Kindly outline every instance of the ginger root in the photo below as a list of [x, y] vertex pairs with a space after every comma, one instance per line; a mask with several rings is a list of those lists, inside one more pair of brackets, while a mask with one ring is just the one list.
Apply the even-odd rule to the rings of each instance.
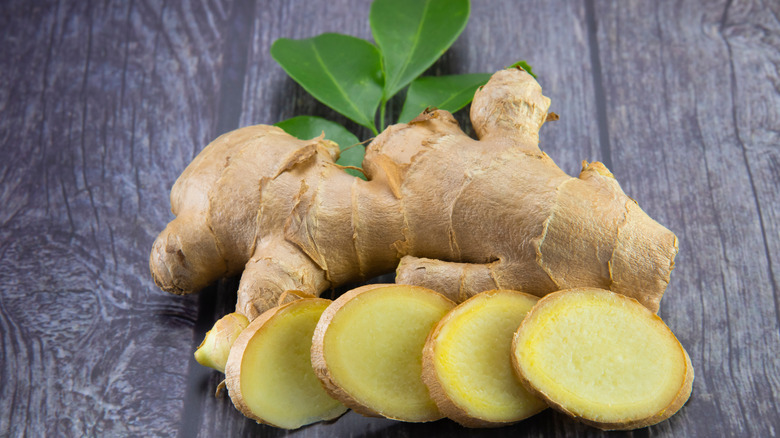
[[557, 292], [542, 298], [523, 320], [513, 340], [512, 361], [522, 381], [530, 391], [546, 401], [550, 406], [587, 424], [606, 430], [624, 430], [644, 427], [663, 421], [681, 408], [691, 394], [694, 372], [689, 356], [672, 332], [661, 319], [633, 299], [608, 291], [592, 288], [581, 288]]
[[194, 292], [221, 278], [242, 273], [236, 310], [251, 320], [275, 304], [286, 290], [299, 290], [317, 296], [327, 288], [362, 280], [397, 269], [397, 282], [427, 286], [459, 302], [483, 290], [514, 289], [540, 296], [560, 289], [586, 286], [604, 288], [633, 297], [655, 312], [669, 279], [678, 245], [675, 235], [646, 215], [621, 189], [614, 177], [600, 162], [585, 163], [578, 179], [567, 176], [539, 147], [539, 130], [548, 117], [549, 101], [534, 78], [518, 67], [497, 72], [475, 96], [470, 117], [479, 141], [466, 136], [448, 111], [428, 110], [409, 123], [391, 126], [369, 144], [363, 165], [368, 181], [353, 177], [334, 164], [339, 152], [336, 144], [322, 138], [301, 141], [272, 126], [250, 126], [222, 135], [204, 149], [185, 170], [171, 189], [171, 207], [176, 217], [154, 241], [149, 264], [155, 281], [162, 289], [179, 294]]
[[196, 350], [194, 354], [196, 361], [202, 365], [212, 368], [224, 373], [230, 349], [241, 332], [248, 326], [249, 322], [244, 315], [234, 312], [223, 317], [215, 323], [212, 329], [207, 332], [202, 342]]

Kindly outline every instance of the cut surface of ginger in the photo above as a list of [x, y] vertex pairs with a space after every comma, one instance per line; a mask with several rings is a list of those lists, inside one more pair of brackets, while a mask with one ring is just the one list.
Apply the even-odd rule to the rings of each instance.
[[322, 316], [315, 333], [312, 350], [312, 363], [319, 377], [332, 396], [359, 413], [372, 416], [381, 416], [403, 421], [416, 422], [433, 421], [442, 417], [422, 381], [422, 352], [428, 332], [455, 305], [452, 301], [433, 291], [422, 287], [399, 285], [368, 285], [345, 293], [331, 305]]
[[689, 357], [672, 332], [660, 318], [633, 299], [604, 290], [584, 288], [553, 293], [540, 300], [524, 320], [513, 340], [513, 362], [520, 377], [531, 390], [547, 400], [550, 405], [587, 423], [603, 429], [632, 429], [657, 423], [669, 417], [681, 407], [691, 394], [693, 370]]
[[526, 314], [539, 299], [534, 296], [512, 290], [495, 290], [481, 293], [460, 304], [443, 318], [430, 334], [425, 346], [423, 360], [423, 378], [440, 410], [448, 417], [466, 426], [473, 427], [496, 427], [519, 421], [535, 414], [546, 408], [547, 404], [527, 391], [514, 372], [511, 357], [512, 338]]
[[311, 339], [318, 320], [331, 301], [323, 299], [314, 298], [298, 300], [267, 311], [252, 322], [239, 336], [231, 350], [226, 369], [226, 381], [230, 396], [237, 408], [245, 415], [259, 422], [287, 429], [295, 429], [314, 422], [336, 418], [344, 413], [347, 408], [326, 393], [313, 371], [310, 359]]

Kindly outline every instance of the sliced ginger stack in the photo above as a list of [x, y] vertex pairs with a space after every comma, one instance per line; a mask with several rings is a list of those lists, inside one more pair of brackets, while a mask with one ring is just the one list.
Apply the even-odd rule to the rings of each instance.
[[443, 418], [422, 381], [422, 352], [426, 338], [433, 327], [455, 304], [444, 296], [426, 288], [404, 285], [367, 285], [348, 292], [340, 297], [324, 312], [316, 329], [312, 345], [311, 358], [315, 371], [327, 390], [332, 396], [357, 412], [369, 416], [382, 416], [402, 421], [422, 422]]
[[331, 301], [317, 298], [308, 298], [295, 301], [267, 311], [253, 321], [241, 332], [230, 350], [225, 371], [227, 387], [234, 405], [245, 415], [259, 422], [287, 429], [295, 429], [314, 422], [336, 418], [346, 412], [347, 408], [337, 401], [328, 396], [315, 375], [311, 365], [310, 356], [311, 339], [318, 320]]
[[694, 375], [689, 356], [671, 331], [659, 317], [633, 299], [608, 291], [590, 288], [567, 290], [547, 295], [528, 313], [514, 337], [512, 359], [519, 376], [529, 390], [557, 409], [585, 423], [606, 430], [636, 429], [660, 422], [674, 414], [690, 396]]
[[523, 386], [513, 370], [511, 358], [512, 337], [526, 314], [538, 301], [538, 297], [511, 290], [495, 290], [481, 293], [460, 304], [443, 318], [429, 335], [423, 354], [423, 379], [441, 412], [450, 418], [467, 427], [497, 427], [520, 421], [547, 408], [547, 404], [529, 393]]

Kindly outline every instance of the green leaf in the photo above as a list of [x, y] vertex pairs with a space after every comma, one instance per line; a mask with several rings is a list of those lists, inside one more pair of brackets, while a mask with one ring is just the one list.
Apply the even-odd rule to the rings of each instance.
[[312, 38], [297, 40], [282, 38], [276, 40], [271, 47], [271, 55], [291, 77], [316, 99], [359, 124], [370, 129], [376, 134], [374, 121], [377, 109], [382, 96], [382, 82], [381, 61], [378, 49], [367, 41], [346, 35], [330, 33], [322, 34]]
[[370, 12], [370, 23], [374, 38], [382, 53], [385, 78], [383, 100], [387, 101], [394, 95], [432, 65], [454, 42], [466, 26], [470, 10], [469, 0], [374, 0]]
[[538, 79], [536, 75], [532, 72], [532, 68], [526, 61], [522, 60], [519, 61], [511, 65], [509, 68], [516, 67], [520, 67], [536, 79]]
[[[336, 142], [342, 151], [337, 164], [345, 166], [361, 167], [365, 150], [364, 146], [360, 144], [358, 138], [341, 125], [323, 118], [314, 116], [298, 116], [274, 124], [281, 128], [289, 134], [301, 139], [306, 140], [320, 136], [324, 131], [326, 139]], [[360, 172], [352, 169], [345, 169], [348, 173], [365, 179], [364, 175]]]
[[452, 112], [456, 112], [471, 102], [478, 87], [482, 86], [490, 79], [491, 75], [486, 73], [470, 74], [432, 77], [422, 77], [413, 81], [409, 87], [404, 105], [399, 118], [399, 123], [406, 123], [418, 115], [427, 107], [434, 107]]

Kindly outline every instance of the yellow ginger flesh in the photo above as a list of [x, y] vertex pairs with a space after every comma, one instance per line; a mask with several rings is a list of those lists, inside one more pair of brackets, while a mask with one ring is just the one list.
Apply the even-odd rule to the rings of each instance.
[[411, 422], [433, 421], [442, 417], [422, 381], [422, 352], [426, 337], [432, 328], [455, 304], [436, 292], [420, 287], [401, 285], [369, 285], [349, 292], [336, 300], [321, 319], [314, 337], [311, 359], [316, 371], [330, 393], [351, 408], [365, 415], [380, 416]]
[[611, 292], [597, 289], [573, 289], [551, 294], [541, 300], [524, 320], [515, 336], [513, 360], [519, 375], [533, 392], [547, 400], [552, 406], [588, 423], [604, 429], [630, 429], [657, 423], [675, 413], [689, 397], [693, 378], [693, 369], [687, 354], [674, 335], [662, 320], [634, 300]]
[[260, 422], [288, 429], [295, 429], [307, 424], [338, 417], [346, 411], [345, 406], [328, 396], [315, 375], [310, 359], [311, 339], [316, 325], [322, 313], [330, 303], [328, 299], [302, 299], [268, 311], [252, 322], [240, 335], [230, 352], [226, 370], [227, 387], [231, 398], [238, 409], [247, 416]]
[[441, 411], [452, 419], [464, 425], [474, 427], [491, 427], [519, 421], [539, 412], [547, 407], [545, 403], [528, 392], [515, 374], [511, 359], [512, 338], [523, 318], [539, 298], [521, 292], [506, 290], [493, 290], [476, 295], [449, 312], [437, 325], [428, 338], [424, 353], [424, 380]]

